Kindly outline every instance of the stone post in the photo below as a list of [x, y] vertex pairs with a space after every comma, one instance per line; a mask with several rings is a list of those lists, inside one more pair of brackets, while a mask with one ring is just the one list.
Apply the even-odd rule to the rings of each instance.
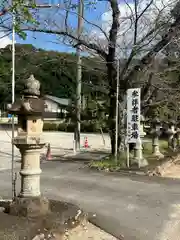
[[176, 135], [177, 143], [177, 147], [180, 147], [180, 122], [177, 123]]
[[152, 128], [151, 132], [152, 138], [152, 153], [155, 157], [162, 158], [165, 156], [160, 152], [159, 145], [159, 137], [161, 134], [161, 124], [160, 120], [157, 117], [153, 119], [152, 124]]
[[144, 127], [145, 119], [143, 115], [141, 115], [140, 120], [140, 136], [142, 140], [146, 134], [146, 132], [144, 132]]
[[32, 145], [26, 145], [24, 146], [20, 145], [16, 145], [20, 150], [21, 155], [22, 167], [20, 171], [21, 179], [21, 190], [19, 196], [22, 197], [38, 197], [41, 195], [40, 188], [40, 175], [42, 171], [41, 172], [40, 165], [40, 158], [41, 148], [45, 145], [38, 145], [35, 147]]
[[134, 161], [137, 165], [138, 164], [139, 167], [143, 167], [148, 165], [148, 164], [147, 160], [143, 157], [143, 153], [142, 149], [143, 151], [142, 143], [142, 139], [145, 135], [146, 133], [144, 131], [144, 118], [145, 117], [141, 116], [140, 123], [140, 140], [138, 141], [137, 142], [134, 148], [134, 158], [133, 163]]
[[176, 132], [177, 140], [177, 147], [180, 147], [180, 128], [178, 128]]
[[10, 210], [11, 214], [15, 215], [19, 214], [25, 216], [29, 214], [34, 215], [39, 215], [48, 213], [49, 208], [48, 199], [41, 197], [40, 184], [40, 176], [41, 172], [40, 165], [40, 154], [41, 150], [45, 144], [41, 137], [43, 129], [43, 114], [45, 105], [44, 100], [40, 98], [40, 85], [39, 81], [35, 79], [32, 74], [27, 80], [25, 84], [25, 88], [24, 93], [21, 99], [13, 104], [10, 110], [10, 112], [18, 116], [18, 124], [17, 137], [13, 138], [13, 142], [20, 151], [21, 155], [21, 167], [20, 171], [21, 181], [21, 189], [18, 198], [16, 198], [11, 206]]
[[175, 121], [172, 120], [168, 122], [168, 128], [166, 132], [168, 136], [168, 147], [173, 149], [174, 151], [175, 147], [174, 136], [176, 132], [175, 129]]

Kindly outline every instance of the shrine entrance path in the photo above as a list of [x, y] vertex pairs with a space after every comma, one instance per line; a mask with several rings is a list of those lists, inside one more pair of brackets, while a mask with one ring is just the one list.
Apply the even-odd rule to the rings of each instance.
[[[154, 177], [136, 176], [132, 176], [117, 174], [94, 172], [84, 168], [84, 163], [60, 162], [56, 162], [47, 162], [42, 165], [41, 187], [42, 193], [50, 198], [68, 201], [78, 204], [91, 215], [96, 214], [96, 216], [92, 218], [95, 223], [108, 232], [121, 239], [130, 240], [180, 240], [180, 187], [180, 180], [162, 179]], [[11, 183], [10, 170], [0, 172], [0, 188], [1, 196], [9, 197], [11, 193]], [[19, 192], [19, 180], [16, 187]]]

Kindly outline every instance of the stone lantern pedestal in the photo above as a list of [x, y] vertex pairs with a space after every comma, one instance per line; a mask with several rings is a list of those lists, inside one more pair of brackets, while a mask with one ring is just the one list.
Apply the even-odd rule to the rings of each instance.
[[39, 98], [40, 94], [40, 84], [32, 74], [26, 82], [25, 87], [24, 94], [21, 99], [13, 104], [10, 110], [10, 112], [18, 116], [18, 124], [17, 137], [13, 138], [13, 143], [19, 150], [21, 154], [21, 167], [20, 171], [21, 181], [21, 188], [20, 192], [18, 196], [13, 202], [10, 208], [10, 213], [14, 214], [18, 214], [24, 215], [26, 212], [27, 216], [29, 214], [37, 215], [43, 212], [45, 215], [47, 212], [49, 207], [48, 200], [42, 197], [41, 198], [40, 183], [40, 176], [41, 172], [40, 165], [40, 153], [45, 144], [41, 137], [43, 129], [43, 124], [44, 100]]
[[161, 123], [159, 119], [158, 118], [154, 118], [152, 122], [152, 129], [151, 133], [152, 137], [152, 153], [154, 156], [159, 158], [159, 159], [164, 157], [164, 155], [160, 152], [159, 145], [159, 138], [161, 134]]
[[31, 144], [33, 145], [15, 145], [19, 148], [21, 155], [23, 168], [21, 168], [20, 173], [22, 179], [21, 180], [21, 190], [19, 196], [22, 197], [37, 197], [41, 195], [40, 188], [40, 175], [42, 171], [41, 172], [40, 165], [40, 157], [41, 149], [43, 148], [44, 144], [35, 145]]

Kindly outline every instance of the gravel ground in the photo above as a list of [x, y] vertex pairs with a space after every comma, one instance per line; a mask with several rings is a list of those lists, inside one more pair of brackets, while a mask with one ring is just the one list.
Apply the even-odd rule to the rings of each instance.
[[98, 240], [116, 240], [118, 239], [109, 234], [105, 232], [99, 228], [88, 222], [86, 226], [79, 226], [76, 228], [70, 231], [68, 236], [65, 237], [64, 240]]
[[[72, 154], [73, 152], [73, 133], [57, 132], [44, 132], [42, 136], [44, 140], [45, 143], [50, 143], [51, 145], [51, 152], [53, 155], [57, 155], [62, 156], [66, 154]], [[1, 130], [0, 131], [0, 171], [8, 169], [12, 168], [11, 167], [11, 162], [12, 158], [11, 151], [12, 153], [11, 140], [11, 131]], [[87, 135], [88, 139], [88, 143], [90, 147], [90, 149], [96, 150], [109, 150], [110, 148], [110, 140], [108, 135], [106, 133], [104, 136], [106, 144], [104, 147], [103, 143], [103, 140], [101, 134], [81, 134], [81, 145], [82, 147], [84, 143], [84, 139]], [[19, 151], [15, 146], [15, 167], [19, 167], [20, 165], [21, 164], [17, 161], [20, 160], [20, 155]], [[42, 148], [42, 153], [44, 153], [48, 150], [45, 147], [43, 150]]]
[[[60, 240], [97, 240], [116, 240], [118, 239], [109, 234], [99, 228], [88, 222], [89, 223], [83, 224], [65, 233], [65, 235], [63, 236], [57, 233], [52, 234], [53, 238], [50, 238], [50, 235], [49, 238], [49, 239]], [[32, 240], [43, 240], [47, 239], [45, 235], [41, 233], [40, 234], [35, 236]]]
[[163, 176], [163, 177], [172, 178], [180, 178], [180, 165], [178, 164], [179, 165], [174, 164], [170, 167], [168, 168], [170, 169], [167, 169], [164, 175]]
[[[64, 202], [57, 201], [51, 200], [50, 205], [51, 212], [44, 216], [40, 216], [35, 218], [30, 218], [30, 216], [23, 217], [11, 215], [0, 211], [0, 218], [4, 220], [0, 225], [0, 239], [5, 240], [16, 240], [16, 239], [20, 240], [24, 239], [29, 240], [66, 240], [115, 240], [118, 238], [115, 238], [109, 234], [97, 227], [87, 221], [87, 218], [83, 211], [79, 210], [78, 206]], [[3, 206], [1, 210], [3, 212]], [[36, 212], [36, 209], [33, 210]]]

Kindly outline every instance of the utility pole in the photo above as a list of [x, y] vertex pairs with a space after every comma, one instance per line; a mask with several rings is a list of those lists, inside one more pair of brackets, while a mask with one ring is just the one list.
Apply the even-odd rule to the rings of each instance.
[[116, 130], [115, 134], [116, 132], [115, 139], [115, 160], [117, 163], [117, 159], [118, 143], [118, 127], [119, 123], [118, 125], [119, 115], [119, 76], [120, 78], [119, 74], [120, 70], [119, 60], [117, 60], [117, 79], [116, 94]]
[[[12, 23], [12, 104], [14, 103], [15, 99], [15, 15], [13, 10]], [[14, 147], [15, 149], [13, 141], [14, 139], [14, 115], [12, 115], [12, 144], [11, 142], [12, 146], [12, 165], [11, 169], [12, 173], [11, 172], [12, 176], [12, 198], [16, 197], [14, 195], [15, 190], [14, 192], [15, 185], [14, 187], [14, 176], [15, 178], [14, 173]]]
[[[80, 150], [80, 140], [81, 122], [80, 124], [81, 118], [81, 87], [82, 75], [82, 71], [81, 50], [81, 46], [78, 41], [76, 49], [77, 63], [76, 83], [76, 124], [74, 136], [75, 144], [75, 151]], [[77, 34], [77, 38], [80, 39], [83, 27], [83, 15], [84, 5], [83, 0], [79, 0], [78, 7], [78, 25]]]

